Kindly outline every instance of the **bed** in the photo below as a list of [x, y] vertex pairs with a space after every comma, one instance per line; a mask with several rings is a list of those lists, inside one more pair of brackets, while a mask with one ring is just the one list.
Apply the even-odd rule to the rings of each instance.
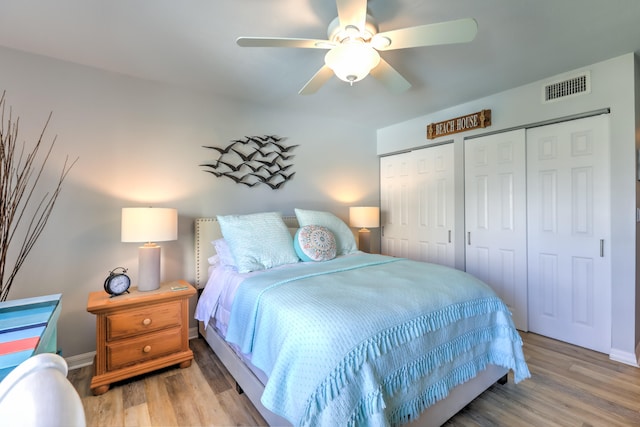
[[[487, 286], [460, 271], [441, 266], [358, 252], [350, 229], [331, 213], [295, 209], [297, 216], [284, 216], [274, 213], [256, 229], [244, 222], [250, 215], [234, 215], [195, 219], [196, 286], [203, 290], [196, 309], [201, 334], [269, 425], [412, 425], [439, 426], [494, 383], [506, 381], [508, 370], [513, 370], [516, 383], [528, 377], [529, 373], [522, 351], [522, 342], [504, 305]], [[241, 267], [242, 260], [232, 270], [220, 264], [220, 257], [232, 247], [236, 256], [245, 239], [257, 244], [268, 242], [262, 250], [281, 248], [281, 243], [270, 243], [287, 237], [298, 262], [291, 262], [291, 252], [273, 267], [267, 260], [265, 268]], [[324, 259], [325, 240], [308, 252], [302, 248], [314, 231], [313, 237], [331, 238], [333, 254]], [[415, 284], [427, 276], [433, 276], [429, 290]], [[468, 293], [463, 300], [452, 303], [451, 298]], [[248, 256], [250, 264], [262, 255]], [[348, 322], [356, 322], [356, 327], [344, 327]], [[462, 281], [479, 282], [472, 285], [462, 285]], [[275, 222], [279, 231], [272, 234]], [[382, 300], [368, 299], [380, 295]]]

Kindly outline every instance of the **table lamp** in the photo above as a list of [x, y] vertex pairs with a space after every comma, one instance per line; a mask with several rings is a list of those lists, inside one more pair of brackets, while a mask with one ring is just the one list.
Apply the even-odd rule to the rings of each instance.
[[121, 242], [145, 242], [144, 246], [139, 246], [138, 257], [138, 291], [151, 291], [159, 288], [160, 282], [161, 247], [154, 242], [177, 240], [177, 209], [168, 208], [137, 207], [139, 208], [122, 208]]
[[359, 248], [364, 252], [370, 252], [371, 249], [370, 244], [370, 230], [367, 228], [375, 228], [379, 227], [379, 207], [350, 207], [349, 212], [349, 218], [350, 226], [360, 228], [358, 238], [359, 236]]

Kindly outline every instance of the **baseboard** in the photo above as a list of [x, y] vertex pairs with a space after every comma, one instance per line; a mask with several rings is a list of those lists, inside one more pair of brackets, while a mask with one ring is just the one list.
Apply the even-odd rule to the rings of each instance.
[[[69, 371], [80, 368], [91, 365], [93, 362], [96, 351], [91, 352], [85, 353], [73, 356], [68, 357], [64, 358], [67, 363]], [[198, 337], [198, 326], [189, 329], [189, 339], [193, 339]]]
[[69, 370], [72, 370], [84, 367], [92, 364], [96, 353], [97, 352], [93, 351], [91, 352], [85, 353], [68, 357], [64, 357], [66, 362]]
[[640, 343], [636, 349], [636, 354], [613, 349], [612, 348], [609, 357], [611, 360], [615, 361], [636, 367], [640, 367], [640, 361], [637, 356], [640, 352]]
[[189, 339], [193, 339], [198, 338], [199, 335], [197, 326], [196, 326], [192, 328], [189, 328]]

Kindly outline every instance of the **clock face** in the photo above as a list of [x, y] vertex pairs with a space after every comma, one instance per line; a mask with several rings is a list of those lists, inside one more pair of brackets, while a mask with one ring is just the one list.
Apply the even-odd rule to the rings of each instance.
[[115, 294], [119, 294], [123, 293], [128, 290], [130, 284], [130, 280], [126, 275], [122, 274], [118, 274], [113, 276], [110, 280], [109, 285], [111, 292]]

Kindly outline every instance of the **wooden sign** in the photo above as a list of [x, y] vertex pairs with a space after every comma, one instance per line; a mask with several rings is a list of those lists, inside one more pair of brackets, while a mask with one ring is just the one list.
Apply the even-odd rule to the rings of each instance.
[[429, 124], [427, 127], [427, 139], [433, 139], [439, 137], [479, 128], [484, 128], [491, 125], [491, 110], [482, 110], [482, 111], [436, 123]]

